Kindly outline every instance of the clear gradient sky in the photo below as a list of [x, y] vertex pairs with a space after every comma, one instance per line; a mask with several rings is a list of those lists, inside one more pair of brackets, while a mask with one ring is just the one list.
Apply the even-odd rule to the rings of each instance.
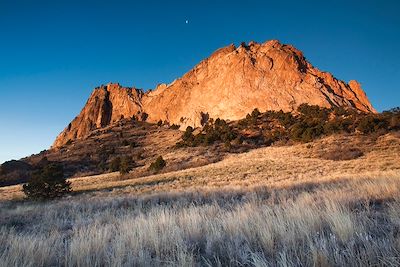
[[155, 87], [158, 83], [171, 81], [183, 74], [215, 50], [231, 43], [237, 44], [253, 40], [261, 43], [272, 38], [293, 45], [302, 51], [308, 60], [319, 69], [331, 72], [338, 78], [347, 81], [354, 78], [361, 83], [374, 107], [380, 111], [400, 105], [399, 81], [400, 77], [400, 1], [327, 1], [264, 1], [260, 0], [246, 1], [190, 0], [182, 1], [110, 1], [40, 1], [0, 0], [0, 163], [6, 160], [15, 159], [38, 152], [49, 147], [57, 135], [80, 111], [94, 87], [111, 81], [146, 89]]

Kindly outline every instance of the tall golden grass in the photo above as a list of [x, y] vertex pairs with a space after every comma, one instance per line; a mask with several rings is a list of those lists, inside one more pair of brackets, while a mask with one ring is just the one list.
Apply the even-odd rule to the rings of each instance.
[[0, 204], [0, 266], [400, 266], [400, 147], [397, 139], [387, 135], [364, 151], [364, 156], [353, 160], [343, 161], [324, 160], [315, 156], [315, 152], [330, 148], [331, 139], [312, 144], [317, 150], [304, 145], [288, 147], [265, 148], [238, 155], [233, 155], [220, 162], [187, 170], [145, 177], [122, 180], [115, 174], [101, 176], [72, 179], [74, 190], [81, 193], [52, 202], [29, 202], [19, 200], [18, 187], [1, 188], [2, 200]]
[[277, 190], [267, 188], [210, 190], [184, 192], [172, 194], [168, 193], [137, 197], [132, 196], [94, 195], [88, 194], [46, 203], [25, 203], [5, 202], [1, 204], [0, 253], [0, 265], [5, 266], [201, 266], [380, 266], [398, 266], [400, 262], [400, 179], [394, 176], [355, 180], [348, 180], [310, 184]]

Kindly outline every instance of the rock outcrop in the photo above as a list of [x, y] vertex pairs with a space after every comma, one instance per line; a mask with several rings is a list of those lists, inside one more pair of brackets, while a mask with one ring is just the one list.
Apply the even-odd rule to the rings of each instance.
[[202, 125], [208, 118], [219, 118], [234, 120], [242, 118], [256, 107], [261, 111], [274, 110], [293, 111], [302, 103], [318, 105], [325, 107], [342, 106], [356, 109], [363, 112], [376, 112], [367, 98], [359, 83], [355, 81], [346, 83], [333, 77], [330, 73], [321, 71], [311, 65], [305, 58], [301, 52], [292, 46], [283, 44], [276, 40], [272, 40], [261, 44], [253, 42], [236, 47], [232, 45], [219, 49], [208, 58], [204, 60], [183, 76], [169, 85], [161, 84], [154, 90], [146, 92], [137, 89], [122, 87], [118, 84], [111, 84], [95, 89], [82, 111], [57, 138], [53, 146], [58, 147], [70, 140], [81, 138], [89, 134], [92, 129], [103, 127], [124, 117], [139, 116], [144, 113], [148, 114], [148, 120], [154, 122], [161, 120], [180, 125], [182, 129], [189, 125], [197, 127]]
[[138, 89], [126, 87], [122, 87], [118, 84], [108, 84], [108, 85], [95, 88], [81, 112], [64, 130], [57, 138], [52, 147], [58, 147], [66, 143], [70, 140], [80, 139], [88, 135], [92, 130], [106, 126], [123, 118], [129, 118], [135, 115], [140, 115], [143, 111], [141, 101], [143, 95], [143, 91]]

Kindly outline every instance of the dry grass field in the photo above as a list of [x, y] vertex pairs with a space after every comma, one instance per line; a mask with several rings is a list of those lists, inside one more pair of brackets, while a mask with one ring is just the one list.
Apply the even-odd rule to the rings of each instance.
[[[230, 154], [221, 161], [203, 166], [149, 176], [138, 176], [140, 168], [123, 178], [116, 173], [71, 179], [75, 194], [59, 200], [39, 203], [23, 201], [20, 186], [0, 187], [0, 266], [233, 266], [400, 266], [400, 135], [390, 134], [376, 139], [350, 136], [332, 136], [307, 144], [256, 149], [242, 154]], [[351, 159], [342, 156], [351, 147], [361, 152]], [[176, 159], [177, 155], [165, 154], [164, 159]]]

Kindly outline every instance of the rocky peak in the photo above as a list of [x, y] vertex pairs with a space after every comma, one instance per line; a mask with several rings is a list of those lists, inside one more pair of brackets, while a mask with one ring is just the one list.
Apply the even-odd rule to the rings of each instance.
[[92, 94], [81, 112], [57, 138], [54, 144], [55, 147], [65, 144], [69, 139], [73, 140], [87, 136], [92, 129], [103, 127], [121, 119], [147, 113], [149, 121], [155, 122], [161, 120], [180, 125], [183, 130], [187, 126], [201, 126], [205, 117], [233, 120], [242, 118], [256, 107], [261, 111], [274, 110], [293, 111], [302, 103], [318, 105], [325, 107], [342, 106], [365, 112], [376, 112], [367, 98], [359, 83], [355, 81], [345, 82], [337, 79], [330, 73], [321, 71], [311, 65], [306, 59], [301, 51], [290, 45], [283, 44], [276, 40], [271, 40], [261, 44], [253, 41], [247, 44], [243, 43], [238, 47], [232, 44], [217, 50], [209, 58], [205, 59], [180, 78], [168, 85], [164, 84], [158, 85], [155, 89], [145, 93], [140, 89], [126, 87], [113, 83], [97, 88]]
[[80, 113], [57, 138], [53, 146], [57, 147], [62, 145], [71, 140], [82, 138], [88, 135], [92, 130], [104, 127], [123, 118], [129, 118], [136, 115], [140, 115], [143, 111], [141, 101], [143, 95], [143, 91], [139, 89], [128, 87], [123, 87], [117, 83], [109, 83], [109, 84], [98, 87], [93, 91], [84, 107]]

